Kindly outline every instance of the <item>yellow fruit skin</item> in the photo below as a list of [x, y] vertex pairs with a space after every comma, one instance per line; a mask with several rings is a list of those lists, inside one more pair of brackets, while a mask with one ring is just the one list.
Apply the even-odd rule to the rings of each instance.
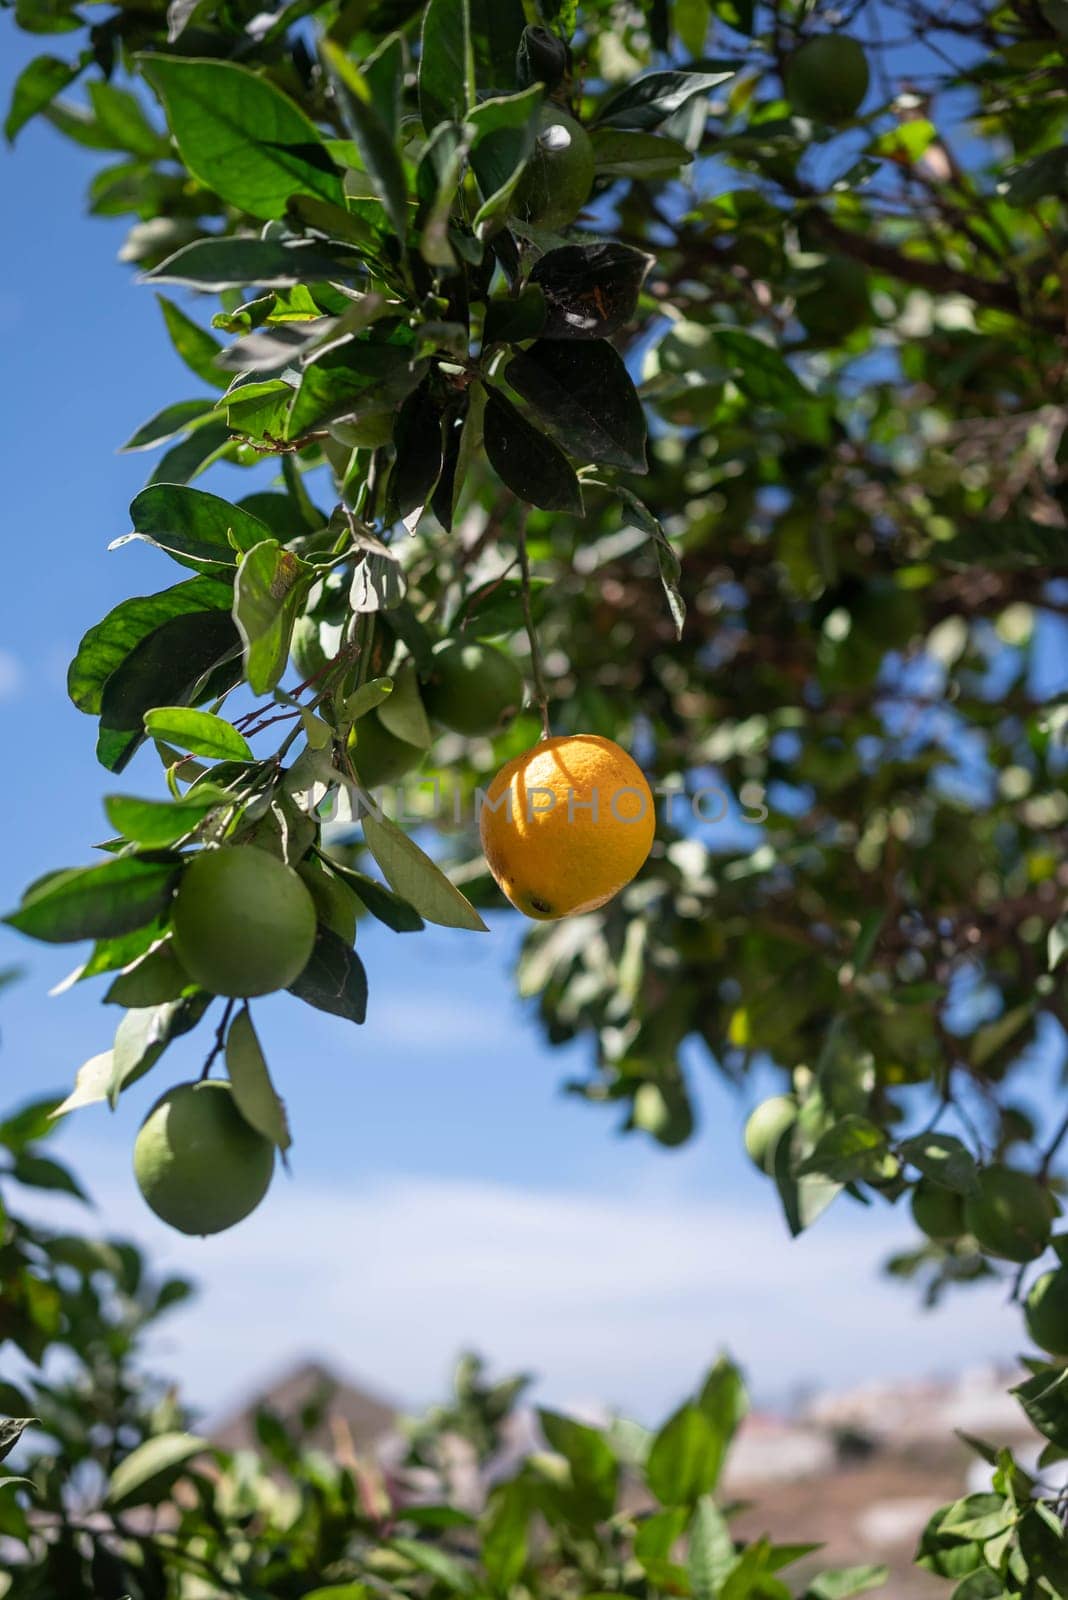
[[316, 915], [312, 898], [296, 873], [270, 853], [251, 845], [201, 851], [186, 867], [173, 904], [174, 947], [182, 965], [196, 984], [212, 993], [235, 997], [252, 997], [285, 988], [297, 978], [311, 956], [316, 930]]
[[648, 856], [655, 832], [655, 802], [645, 777], [631, 757], [614, 741], [597, 735], [583, 734], [547, 739], [504, 766], [489, 785], [480, 813], [480, 836], [490, 871], [511, 903], [534, 920], [552, 920], [593, 910], [605, 904], [636, 875]]
[[229, 1084], [217, 1080], [180, 1084], [163, 1095], [146, 1117], [134, 1146], [134, 1174], [148, 1206], [164, 1221], [185, 1234], [205, 1236], [225, 1230], [250, 1214], [265, 1196], [274, 1170], [274, 1147], [250, 1126], [236, 1108]]

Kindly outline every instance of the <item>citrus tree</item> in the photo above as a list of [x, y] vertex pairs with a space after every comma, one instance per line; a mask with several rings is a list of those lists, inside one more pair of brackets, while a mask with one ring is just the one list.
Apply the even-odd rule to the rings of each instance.
[[[747, 1140], [798, 1232], [834, 1200], [911, 1204], [923, 1241], [893, 1269], [922, 1277], [927, 1291], [997, 1273], [1027, 1306], [1029, 1336], [1044, 1352], [1020, 1395], [1055, 1460], [1068, 1443], [1062, 1369], [1068, 1277], [1054, 1264], [1062, 1118], [1038, 1119], [1025, 1090], [1034, 1045], [1062, 1042], [1065, 1020], [1063, 342], [1068, 316], [1063, 259], [1065, 19], [1057, 3], [939, 8], [914, 0], [820, 8], [736, 0], [524, 5], [517, 0], [250, 5], [122, 5], [87, 16], [64, 0], [17, 0], [14, 24], [49, 37], [17, 82], [6, 132], [44, 115], [66, 138], [112, 154], [91, 182], [91, 209], [134, 219], [122, 255], [157, 292], [165, 330], [197, 384], [137, 430], [127, 448], [163, 452], [131, 511], [132, 529], [187, 573], [90, 627], [70, 669], [72, 700], [98, 723], [97, 757], [120, 774], [143, 745], [159, 753], [168, 793], [110, 796], [108, 859], [34, 883], [8, 921], [37, 939], [94, 942], [77, 978], [107, 977], [106, 1000], [123, 1008], [113, 1050], [85, 1064], [66, 1109], [120, 1094], [205, 1018], [205, 1082], [170, 1088], [138, 1136], [137, 1173], [150, 1204], [193, 1233], [227, 1226], [255, 1206], [290, 1135], [248, 1007], [274, 989], [359, 1023], [368, 995], [354, 934], [364, 914], [406, 933], [430, 921], [478, 932], [499, 888], [534, 921], [518, 971], [552, 1041], [588, 1036], [594, 1065], [575, 1091], [668, 1146], [693, 1133], [690, 1076], [705, 1058], [732, 1078], [769, 1059], [784, 1073], [783, 1093], [757, 1110]], [[974, 1596], [1062, 1592], [1056, 1497], [993, 1451], [994, 1489], [929, 1533], [923, 1557]], [[450, 873], [379, 802], [393, 785], [425, 821], [446, 823]], [[194, 1152], [202, 1132], [233, 1175], [232, 1191], [206, 1201]], [[251, 470], [249, 492], [232, 502], [193, 484], [218, 461]]]

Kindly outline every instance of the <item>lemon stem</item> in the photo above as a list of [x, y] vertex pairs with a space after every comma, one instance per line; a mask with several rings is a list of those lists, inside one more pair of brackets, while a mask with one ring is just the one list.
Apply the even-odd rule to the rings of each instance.
[[530, 647], [532, 672], [535, 690], [535, 698], [540, 711], [542, 723], [542, 737], [546, 739], [551, 737], [547, 692], [544, 677], [542, 658], [533, 620], [531, 600], [530, 567], [526, 536], [527, 513], [524, 509], [520, 517], [518, 532], [518, 552], [521, 571], [524, 620]]

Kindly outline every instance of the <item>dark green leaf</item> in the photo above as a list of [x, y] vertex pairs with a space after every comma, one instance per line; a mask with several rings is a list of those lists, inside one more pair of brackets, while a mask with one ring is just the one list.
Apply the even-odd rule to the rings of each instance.
[[121, 603], [84, 636], [69, 669], [67, 685], [70, 698], [79, 709], [89, 714], [99, 714], [105, 682], [136, 647], [164, 623], [179, 616], [202, 613], [211, 607], [229, 613], [232, 602], [232, 588], [205, 577], [197, 577], [150, 596], [132, 598]]
[[9, 143], [13, 143], [20, 130], [78, 76], [80, 64], [70, 63], [50, 55], [42, 55], [31, 60], [23, 69], [16, 81], [4, 126], [4, 134]]
[[371, 915], [396, 932], [419, 932], [425, 926], [423, 918], [405, 899], [366, 874], [337, 861], [334, 857], [325, 857], [331, 869], [341, 876], [358, 897]]
[[1060, 1448], [1068, 1450], [1068, 1369], [1045, 1368], [1010, 1391], [1016, 1396], [1028, 1417], [1038, 1431]]
[[343, 115], [361, 155], [364, 166], [385, 209], [391, 224], [401, 242], [406, 238], [408, 222], [407, 192], [404, 170], [390, 130], [382, 121], [375, 106], [370, 89], [359, 69], [338, 46], [328, 39], [322, 41], [321, 49], [333, 75], [335, 90]]
[[999, 569], [1024, 569], [1037, 566], [1061, 567], [1064, 561], [1065, 533], [1063, 527], [1018, 519], [1007, 518], [994, 522], [971, 522], [950, 540], [934, 544], [931, 550], [931, 559], [957, 567], [991, 567]]
[[108, 1482], [105, 1503], [112, 1511], [138, 1505], [155, 1504], [167, 1494], [180, 1470], [195, 1457], [209, 1448], [208, 1441], [187, 1433], [167, 1433], [151, 1438], [128, 1454], [114, 1470]]
[[822, 1134], [811, 1154], [798, 1169], [798, 1176], [817, 1174], [842, 1182], [863, 1181], [888, 1176], [888, 1164], [897, 1167], [889, 1152], [887, 1137], [883, 1130], [862, 1116], [852, 1114], [843, 1118]]
[[597, 176], [613, 178], [660, 179], [674, 175], [680, 168], [693, 160], [691, 152], [675, 140], [644, 132], [604, 127], [591, 130]]
[[351, 251], [318, 240], [259, 238], [252, 235], [198, 239], [184, 246], [143, 276], [145, 281], [174, 283], [202, 290], [220, 290], [258, 285], [263, 288], [282, 288], [317, 279], [350, 280], [364, 276], [364, 262]]
[[496, 390], [488, 395], [484, 418], [484, 436], [486, 453], [490, 463], [506, 485], [523, 500], [546, 509], [564, 510], [581, 516], [583, 508], [578, 478], [564, 455], [555, 444], [523, 417], [521, 413]]
[[469, 0], [431, 0], [425, 10], [422, 30], [418, 88], [420, 112], [427, 135], [442, 121], [462, 122], [475, 99], [474, 67]]
[[569, 1465], [577, 1506], [584, 1520], [592, 1524], [606, 1519], [614, 1512], [619, 1482], [620, 1468], [614, 1452], [602, 1432], [560, 1414], [540, 1409], [538, 1415], [542, 1430], [551, 1448], [565, 1458]]
[[248, 1124], [282, 1151], [288, 1149], [292, 1142], [284, 1107], [275, 1090], [246, 1004], [234, 1017], [227, 1036], [225, 1051], [227, 1072], [238, 1109]]
[[406, 55], [404, 40], [402, 33], [393, 33], [387, 37], [363, 63], [363, 76], [379, 119], [391, 139], [395, 140], [401, 124]]
[[929, 1133], [904, 1141], [898, 1149], [902, 1160], [916, 1167], [925, 1176], [963, 1195], [976, 1193], [978, 1186], [978, 1170], [975, 1160], [960, 1140], [952, 1136], [935, 1133]]
[[121, 771], [144, 740], [144, 717], [153, 707], [186, 705], [213, 693], [222, 693], [241, 680], [240, 640], [230, 612], [202, 611], [167, 620], [139, 642], [107, 680], [101, 699], [97, 758], [109, 771]]
[[686, 1403], [674, 1414], [654, 1438], [646, 1463], [646, 1478], [650, 1489], [663, 1506], [695, 1505], [700, 1498], [714, 1490], [724, 1461], [728, 1441], [723, 1432], [696, 1403]]
[[66, 870], [49, 877], [37, 891], [32, 890], [18, 909], [2, 920], [33, 938], [55, 943], [74, 942], [87, 938], [110, 938], [141, 927], [151, 921], [167, 907], [179, 871], [173, 859], [154, 860], [131, 856], [119, 858], [91, 868]]
[[653, 258], [626, 245], [611, 242], [564, 246], [548, 252], [536, 262], [529, 279], [540, 286], [545, 296], [547, 311], [544, 336], [550, 338], [588, 339], [608, 337], [626, 325], [635, 315], [640, 290]]
[[142, 539], [165, 551], [182, 565], [211, 574], [222, 573], [236, 565], [238, 552], [248, 552], [270, 536], [270, 529], [250, 513], [208, 492], [182, 485], [160, 483], [145, 489], [131, 502], [130, 513], [134, 531], [118, 544], [132, 538]]
[[682, 567], [679, 555], [659, 521], [639, 497], [620, 485], [606, 485], [619, 500], [623, 509], [623, 521], [645, 531], [653, 541], [661, 582], [675, 626], [676, 636], [681, 639], [686, 615], [686, 606], [679, 587]]
[[100, 131], [110, 141], [111, 147], [151, 161], [169, 155], [169, 140], [152, 126], [136, 96], [112, 83], [96, 80], [88, 84], [89, 99]]
[[321, 925], [317, 929], [315, 945], [310, 961], [296, 981], [289, 986], [289, 992], [316, 1008], [356, 1023], [363, 1023], [366, 1015], [367, 985], [365, 970], [355, 951], [338, 935]]
[[469, 113], [468, 125], [476, 130], [471, 157], [471, 164], [484, 202], [474, 219], [475, 231], [483, 238], [491, 230], [488, 225], [506, 213], [512, 196], [534, 149], [543, 94], [541, 86], [535, 85], [518, 94], [486, 100]]
[[1008, 172], [1006, 180], [999, 185], [1000, 191], [1009, 205], [1016, 207], [1029, 207], [1047, 197], [1068, 197], [1068, 147], [1063, 146], [1039, 154]]
[[645, 452], [646, 430], [642, 405], [619, 352], [605, 341], [568, 341], [544, 339], [514, 357], [505, 370], [506, 381], [525, 399], [552, 434], [578, 459], [618, 466], [641, 474], [647, 471]]
[[343, 202], [342, 181], [312, 122], [286, 95], [255, 73], [233, 63], [146, 55], [141, 61], [143, 73], [165, 102], [170, 127], [186, 165], [197, 178], [233, 205], [261, 219], [282, 218], [291, 194], [304, 193], [338, 204]]
[[706, 94], [735, 76], [735, 65], [724, 63], [724, 70], [712, 72], [673, 70], [652, 72], [626, 85], [609, 97], [597, 116], [597, 125], [634, 129], [653, 129], [661, 124], [696, 94]]
[[717, 352], [725, 358], [725, 364], [732, 379], [747, 397], [760, 404], [778, 404], [808, 397], [808, 392], [780, 353], [773, 345], [742, 329], [724, 326], [714, 326], [709, 330], [713, 335]]
[[228, 375], [216, 365], [216, 359], [222, 348], [221, 344], [205, 329], [187, 315], [181, 308], [164, 296], [157, 294], [156, 298], [161, 309], [173, 348], [185, 365], [206, 383], [215, 388], [225, 388], [229, 381]]
[[174, 446], [159, 460], [149, 480], [150, 484], [163, 483], [173, 485], [185, 485], [228, 451], [231, 445], [231, 429], [228, 422], [221, 420], [208, 421]]
[[[89, 1204], [87, 1195], [66, 1167], [50, 1159], [28, 1152], [19, 1152], [11, 1168], [11, 1176], [18, 1182], [26, 1186], [66, 1194]], [[4, 1458], [0, 1449], [0, 1459]]]
[[537, 283], [528, 283], [517, 296], [495, 297], [487, 302], [482, 344], [485, 350], [495, 343], [517, 343], [539, 337], [545, 321], [545, 297]]
[[211, 399], [180, 401], [168, 405], [141, 426], [120, 449], [120, 453], [138, 451], [153, 448], [187, 431], [194, 424], [214, 410], [215, 402]]
[[390, 481], [391, 502], [396, 519], [403, 520], [420, 513], [428, 501], [440, 475], [443, 461], [441, 410], [424, 381], [402, 404], [395, 423], [393, 435], [396, 457]]
[[123, 795], [106, 796], [104, 802], [106, 814], [113, 828], [126, 838], [148, 847], [166, 846], [176, 842], [197, 827], [211, 810], [227, 799], [223, 792], [209, 788], [191, 793], [180, 801], [145, 800]]
[[15, 1418], [0, 1418], [0, 1461], [6, 1459], [14, 1449], [25, 1430], [29, 1427], [38, 1422], [38, 1418], [31, 1416], [23, 1416]]

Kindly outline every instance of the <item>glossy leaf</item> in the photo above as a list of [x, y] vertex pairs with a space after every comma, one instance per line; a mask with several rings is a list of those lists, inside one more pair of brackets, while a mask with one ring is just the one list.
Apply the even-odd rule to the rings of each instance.
[[649, 133], [608, 127], [593, 128], [591, 133], [597, 176], [615, 179], [635, 178], [647, 181], [668, 177], [693, 160], [692, 153], [676, 140]]
[[176, 705], [158, 707], [147, 712], [144, 719], [147, 732], [155, 739], [184, 750], [218, 760], [248, 761], [253, 759], [253, 753], [246, 739], [225, 719], [210, 713]]
[[228, 376], [215, 362], [222, 348], [217, 340], [173, 302], [164, 296], [157, 294], [156, 298], [162, 312], [169, 337], [176, 353], [183, 362], [197, 377], [214, 388], [225, 388], [229, 381]]
[[108, 679], [136, 648], [163, 624], [178, 617], [200, 614], [212, 608], [229, 613], [233, 595], [230, 586], [205, 577], [198, 577], [152, 595], [133, 598], [122, 602], [84, 636], [68, 671], [67, 687], [71, 699], [78, 709], [94, 715], [100, 711], [104, 686]]
[[448, 121], [462, 122], [475, 97], [475, 83], [469, 0], [431, 0], [425, 8], [421, 39], [418, 91], [420, 111], [425, 131], [429, 134], [439, 122]]
[[176, 284], [200, 290], [222, 290], [256, 285], [266, 289], [291, 287], [316, 278], [350, 280], [361, 277], [365, 270], [362, 260], [348, 249], [332, 247], [323, 241], [302, 239], [258, 238], [251, 235], [200, 239], [186, 245], [145, 274], [145, 281]]
[[236, 63], [157, 56], [142, 57], [142, 72], [164, 101], [170, 128], [189, 171], [230, 203], [258, 218], [282, 218], [291, 195], [300, 192], [340, 204], [343, 198], [341, 179], [312, 122], [288, 97], [263, 78]]
[[124, 453], [154, 448], [187, 431], [195, 424], [214, 410], [215, 402], [211, 400], [189, 400], [176, 402], [165, 407], [137, 429], [119, 450]]
[[403, 241], [406, 235], [408, 218], [406, 183], [403, 167], [398, 155], [391, 130], [382, 120], [375, 106], [371, 91], [359, 69], [340, 48], [327, 39], [322, 42], [321, 48], [332, 74], [343, 114], [362, 157], [363, 163], [399, 239]]
[[366, 874], [344, 864], [332, 856], [327, 858], [331, 869], [344, 879], [371, 915], [395, 932], [418, 932], [425, 926], [423, 918], [407, 900]]
[[144, 714], [159, 706], [188, 704], [232, 688], [241, 678], [240, 643], [230, 612], [202, 611], [165, 621], [136, 645], [107, 680], [101, 698], [97, 758], [109, 771], [122, 771], [145, 737]]
[[582, 502], [578, 479], [563, 453], [545, 434], [531, 424], [502, 394], [495, 390], [488, 395], [483, 422], [485, 447], [488, 460], [504, 483], [522, 499], [545, 509], [556, 509], [582, 515]]
[[479, 913], [423, 850], [388, 818], [374, 816], [369, 811], [361, 818], [366, 844], [393, 890], [426, 920], [442, 926], [480, 931], [488, 931]]
[[16, 80], [4, 125], [4, 136], [12, 144], [23, 127], [50, 104], [78, 75], [80, 68], [78, 63], [72, 63], [50, 55], [42, 55], [34, 58], [24, 67]]
[[289, 992], [313, 1007], [358, 1024], [365, 1021], [368, 991], [366, 974], [360, 958], [347, 942], [325, 926], [319, 925], [312, 955], [304, 970], [289, 988]]
[[643, 408], [619, 352], [605, 341], [568, 341], [544, 339], [513, 358], [504, 371], [508, 383], [529, 404], [545, 427], [577, 458], [643, 473], [647, 470], [645, 451], [646, 429]]
[[725, 64], [723, 70], [712, 72], [680, 70], [667, 70], [648, 73], [615, 92], [600, 109], [597, 119], [598, 126], [645, 130], [658, 127], [676, 112], [694, 95], [705, 94], [727, 82], [736, 74], [734, 64]]
[[248, 551], [270, 536], [270, 531], [259, 519], [213, 494], [183, 485], [160, 483], [145, 489], [131, 502], [130, 513], [134, 533], [115, 543], [121, 545], [131, 538], [143, 539], [163, 550], [181, 564], [206, 573], [223, 574], [235, 566], [239, 552]]
[[293, 626], [303, 604], [312, 575], [312, 569], [273, 539], [266, 539], [244, 555], [236, 577], [233, 615], [243, 641], [246, 678], [254, 694], [264, 694], [276, 686], [287, 667]]
[[167, 857], [159, 860], [131, 856], [111, 860], [100, 866], [65, 871], [48, 876], [41, 887], [31, 890], [18, 909], [2, 919], [9, 925], [34, 938], [53, 943], [73, 942], [88, 938], [109, 938], [136, 929], [153, 920], [168, 904], [179, 872], [176, 862]]
[[641, 287], [653, 258], [629, 246], [616, 243], [566, 245], [548, 252], [535, 263], [529, 278], [543, 290], [546, 304], [545, 338], [589, 339], [609, 337], [627, 324], [635, 314]]

